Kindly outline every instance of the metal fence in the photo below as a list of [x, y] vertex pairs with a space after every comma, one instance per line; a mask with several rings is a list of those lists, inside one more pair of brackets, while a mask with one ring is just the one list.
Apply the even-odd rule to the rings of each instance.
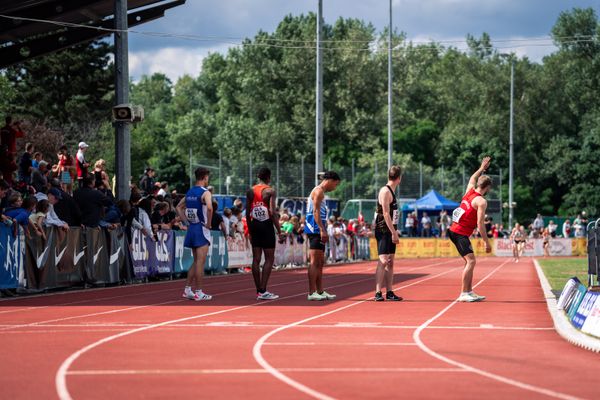
[[[256, 181], [256, 175], [260, 167], [269, 167], [272, 172], [271, 184], [276, 188], [279, 197], [307, 197], [314, 186], [315, 178], [315, 166], [303, 159], [296, 163], [273, 161], [265, 161], [260, 159], [248, 158], [246, 160], [208, 159], [195, 158], [190, 154], [190, 184], [193, 169], [201, 165], [211, 170], [211, 184], [215, 189], [216, 194], [244, 196], [246, 192]], [[418, 199], [433, 189], [452, 200], [460, 201], [472, 171], [464, 171], [458, 174], [448, 172], [444, 167], [434, 170], [419, 164], [414, 170], [405, 170], [398, 192], [398, 197]], [[343, 203], [351, 199], [375, 199], [377, 190], [387, 182], [387, 164], [374, 162], [371, 167], [358, 167], [355, 160], [349, 160], [351, 165], [341, 166], [325, 161], [325, 169], [337, 171], [342, 180], [336, 191], [329, 195], [338, 199]], [[488, 209], [490, 214], [500, 214], [502, 201], [501, 175], [490, 175], [493, 181], [493, 189], [488, 196]]]

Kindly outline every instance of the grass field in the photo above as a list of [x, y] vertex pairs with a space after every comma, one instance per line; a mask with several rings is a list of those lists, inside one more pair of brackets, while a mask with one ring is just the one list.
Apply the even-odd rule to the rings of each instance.
[[538, 259], [539, 263], [553, 290], [559, 292], [562, 290], [567, 280], [573, 276], [577, 276], [581, 282], [587, 285], [587, 281], [588, 277], [587, 272], [587, 258], [562, 258], [560, 259]]

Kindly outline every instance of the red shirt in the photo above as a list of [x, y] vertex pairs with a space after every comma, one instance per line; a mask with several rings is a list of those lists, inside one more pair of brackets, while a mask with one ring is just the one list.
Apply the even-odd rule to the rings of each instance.
[[16, 138], [24, 138], [24, 133], [20, 129], [16, 129], [12, 126], [3, 126], [0, 131], [0, 141], [2, 145], [7, 145], [8, 151], [12, 153], [16, 153]]
[[477, 226], [477, 210], [472, 205], [472, 201], [476, 198], [482, 196], [473, 188], [463, 197], [459, 208], [455, 209], [452, 216], [452, 220], [453, 222], [450, 229], [454, 233], [466, 236], [470, 236]]
[[269, 205], [265, 203], [262, 194], [263, 190], [271, 187], [268, 185], [262, 184], [258, 184], [253, 187], [253, 197], [252, 202], [250, 208], [250, 216], [251, 220], [255, 220], [263, 222], [270, 219]]

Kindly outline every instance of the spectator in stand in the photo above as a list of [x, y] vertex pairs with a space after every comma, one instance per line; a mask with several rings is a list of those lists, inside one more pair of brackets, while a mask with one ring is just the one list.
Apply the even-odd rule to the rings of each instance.
[[213, 198], [212, 204], [213, 206], [213, 212], [211, 222], [211, 230], [214, 231], [221, 231], [224, 237], [227, 237], [227, 230], [225, 226], [224, 219], [218, 212], [218, 201]]
[[169, 218], [169, 204], [166, 202], [158, 202], [155, 206], [150, 219], [151, 219], [152, 228], [156, 232], [160, 230], [171, 230], [171, 221]]
[[154, 194], [155, 186], [155, 171], [152, 167], [148, 166], [145, 170], [139, 182], [139, 188], [143, 194], [149, 195]]
[[238, 209], [243, 212], [244, 211], [244, 207], [243, 202], [240, 198], [236, 198], [236, 200], [234, 202], [234, 207]]
[[82, 217], [80, 208], [71, 195], [62, 190], [62, 185], [59, 179], [56, 178], [51, 180], [51, 187], [60, 192], [61, 196], [60, 200], [54, 205], [54, 210], [59, 219], [66, 222], [70, 226], [76, 227], [81, 225], [81, 219]]
[[589, 222], [586, 211], [582, 211], [581, 215], [582, 215], [581, 219], [581, 223], [583, 231], [583, 237], [587, 237], [587, 226]]
[[537, 231], [537, 232], [541, 234], [544, 228], [544, 221], [542, 216], [540, 215], [542, 214], [537, 214], [537, 216], [533, 223], [533, 229]]
[[[535, 239], [539, 239], [541, 235], [540, 232], [540, 230], [534, 228], [532, 223], [528, 228], [530, 232], [529, 233], [529, 238]], [[522, 226], [520, 227], [524, 229], [524, 226]], [[543, 229], [542, 230], [543, 232]]]
[[558, 226], [553, 220], [550, 220], [547, 228], [548, 230], [548, 234], [553, 238], [557, 237], [556, 236], [556, 233]]
[[566, 238], [570, 237], [571, 231], [571, 224], [569, 219], [566, 219], [562, 227], [562, 234], [564, 238]]
[[6, 194], [10, 187], [7, 182], [2, 179], [0, 179], [0, 222], [7, 224], [12, 224], [12, 219], [11, 219], [4, 214], [4, 208], [2, 205], [2, 199], [3, 201], [6, 195]]
[[230, 219], [232, 215], [232, 213], [231, 209], [227, 208], [225, 208], [223, 212], [223, 216], [222, 216], [225, 227], [226, 233], [226, 237], [229, 236], [230, 236], [230, 231], [231, 221]]
[[[43, 241], [47, 239], [43, 228], [45, 219], [50, 207], [48, 200], [42, 200], [36, 203], [36, 212], [30, 214], [29, 219], [29, 225], [36, 234], [38, 236], [42, 237]], [[30, 235], [29, 231], [28, 233], [29, 237]]]
[[431, 219], [426, 212], [424, 212], [421, 219], [421, 227], [422, 225], [421, 237], [429, 238], [432, 234], [432, 224]]
[[407, 233], [407, 234], [409, 237], [413, 237], [413, 228], [414, 222], [413, 215], [412, 213], [408, 213], [405, 222], [405, 226]]
[[82, 213], [82, 225], [93, 228], [99, 227], [104, 215], [104, 208], [112, 205], [110, 199], [98, 190], [94, 189], [94, 179], [93, 175], [88, 175], [81, 180], [82, 187], [75, 191], [73, 198], [78, 205]]
[[413, 212], [413, 224], [412, 231], [413, 237], [417, 237], [418, 235], [418, 224], [419, 226], [418, 214], [417, 212]]
[[33, 156], [32, 165], [33, 168], [35, 169], [39, 169], [39, 164], [42, 160], [42, 153], [40, 152], [35, 152]]
[[[8, 198], [8, 207], [5, 209], [4, 214], [15, 221], [20, 225], [24, 227], [27, 227], [29, 221], [28, 220], [30, 213], [23, 205], [24, 202], [21, 193], [17, 192], [13, 192]], [[31, 208], [27, 203], [26, 207]]]
[[549, 252], [550, 246], [550, 235], [549, 230], [550, 229], [546, 228], [542, 230], [543, 247], [544, 253], [544, 257], [546, 257], [550, 256]]
[[497, 223], [493, 225], [492, 230], [492, 236], [495, 240], [496, 239], [499, 237], [500, 231], [500, 227]]
[[289, 236], [293, 231], [294, 225], [293, 227], [293, 223], [290, 221], [290, 217], [289, 214], [281, 214], [280, 219], [281, 228], [282, 232]]
[[42, 188], [48, 188], [48, 167], [47, 169], [48, 163], [42, 159], [38, 164], [38, 168], [34, 168], [32, 174], [31, 181], [31, 185], [37, 192], [42, 191]]
[[164, 182], [160, 183], [160, 188], [157, 193], [158, 196], [162, 196], [163, 198], [167, 198], [169, 195], [168, 188], [168, 184], [167, 182]]
[[2, 145], [7, 147], [8, 152], [16, 154], [16, 139], [24, 137], [24, 133], [21, 129], [20, 125], [20, 121], [13, 122], [12, 117], [8, 115], [5, 119], [5, 124], [0, 130], [0, 142]]
[[88, 175], [88, 169], [90, 165], [85, 158], [85, 154], [90, 146], [84, 142], [80, 142], [78, 145], [78, 151], [76, 157], [76, 168], [78, 184], [78, 188], [87, 187], [83, 181]]
[[44, 222], [45, 226], [55, 226], [65, 231], [69, 231], [69, 226], [66, 222], [61, 220], [57, 215], [54, 209], [54, 205], [55, 205], [62, 199], [62, 195], [61, 191], [55, 188], [50, 188], [47, 194], [40, 192], [36, 194], [36, 197], [39, 202], [43, 200], [48, 200], [49, 204], [49, 208]]
[[438, 223], [441, 238], [444, 239], [447, 237], [447, 231], [451, 223], [451, 220], [446, 210], [442, 210], [440, 213]]
[[484, 221], [486, 232], [488, 238], [492, 238], [493, 236], [493, 226], [494, 226], [493, 222], [493, 218], [487, 215], [486, 214]]
[[152, 230], [152, 225], [150, 219], [150, 215], [152, 207], [151, 204], [151, 200], [148, 198], [143, 198], [139, 192], [132, 192], [131, 198], [132, 206], [132, 211], [135, 217], [133, 223], [133, 228], [140, 229], [144, 235], [150, 237], [154, 238]]
[[572, 228], [574, 229], [576, 238], [580, 238], [585, 236], [584, 233], [582, 219], [581, 213], [580, 215], [579, 213], [573, 222]]
[[25, 184], [29, 185], [31, 181], [31, 174], [33, 169], [32, 164], [32, 152], [34, 151], [34, 147], [32, 143], [26, 143], [25, 151], [21, 157], [19, 164], [18, 177], [20, 182], [24, 182]]
[[74, 162], [73, 158], [68, 151], [67, 146], [61, 146], [57, 155], [58, 157], [58, 164], [55, 170], [58, 175], [61, 182], [62, 191], [72, 195], [73, 187], [73, 181], [76, 175], [76, 168], [74, 168]]
[[8, 146], [2, 145], [0, 149], [0, 172], [2, 175], [4, 180], [11, 186], [14, 182], [12, 178], [14, 172], [19, 169], [15, 160], [15, 154], [8, 151]]
[[94, 168], [93, 172], [94, 180], [94, 188], [98, 190], [108, 197], [113, 198], [112, 194], [109, 178], [106, 172], [106, 160], [100, 159], [94, 163]]

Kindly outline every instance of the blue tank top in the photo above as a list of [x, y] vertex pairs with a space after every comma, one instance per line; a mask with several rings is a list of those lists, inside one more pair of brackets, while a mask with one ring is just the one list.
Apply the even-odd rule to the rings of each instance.
[[[308, 234], [320, 234], [320, 229], [318, 225], [315, 220], [314, 210], [314, 206], [311, 196], [308, 199], [307, 209], [304, 232]], [[327, 212], [326, 207], [324, 201], [321, 204], [319, 215], [322, 222], [325, 225], [327, 217]]]
[[186, 216], [190, 224], [191, 225], [195, 225], [204, 224], [207, 219], [207, 209], [206, 205], [202, 203], [202, 197], [207, 190], [206, 188], [199, 186], [193, 186], [186, 194], [185, 202], [186, 206]]

